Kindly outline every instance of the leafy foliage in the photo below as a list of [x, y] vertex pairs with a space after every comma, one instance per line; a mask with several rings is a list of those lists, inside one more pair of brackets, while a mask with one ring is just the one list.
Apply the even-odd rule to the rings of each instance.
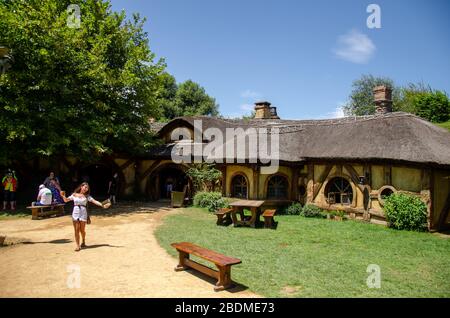
[[284, 212], [288, 215], [300, 215], [302, 211], [303, 208], [301, 204], [296, 202], [286, 208]]
[[429, 121], [439, 123], [450, 120], [450, 101], [447, 95], [443, 92], [437, 90], [433, 90], [430, 86], [423, 83], [413, 84], [412, 82], [405, 87], [397, 87], [392, 79], [380, 77], [375, 77], [372, 75], [364, 75], [353, 82], [353, 89], [350, 95], [348, 104], [344, 106], [344, 111], [346, 115], [354, 115], [358, 116], [365, 115], [370, 115], [375, 113], [375, 106], [373, 100], [373, 87], [380, 85], [386, 85], [393, 89], [392, 95], [393, 103], [393, 111], [401, 111], [411, 113], [419, 116]]
[[322, 215], [323, 211], [322, 209], [312, 204], [306, 204], [302, 209], [300, 215], [304, 217], [314, 217], [319, 218], [323, 217]]
[[208, 95], [203, 87], [196, 83], [190, 80], [188, 80], [178, 85], [174, 77], [167, 73], [163, 73], [161, 77], [162, 84], [162, 88], [159, 92], [158, 104], [160, 108], [159, 119], [161, 121], [167, 121], [180, 116], [204, 115], [217, 116], [218, 114], [218, 106], [213, 98]]
[[211, 212], [217, 211], [218, 209], [228, 207], [229, 203], [227, 199], [222, 197], [222, 194], [219, 192], [198, 192], [194, 197], [194, 205], [199, 207], [206, 208]]
[[220, 183], [222, 175], [221, 171], [215, 168], [213, 164], [203, 163], [196, 164], [192, 164], [190, 168], [188, 169], [186, 173], [192, 180], [194, 185], [195, 191], [213, 191], [220, 187]]
[[[11, 49], [14, 60], [11, 68], [0, 77], [0, 162], [7, 162], [18, 156], [29, 157], [44, 155], [70, 154], [87, 159], [111, 152], [140, 153], [152, 144], [148, 120], [156, 115], [156, 94], [161, 84], [159, 77], [165, 66], [163, 61], [154, 62], [155, 56], [149, 49], [147, 34], [142, 30], [145, 20], [136, 15], [128, 20], [124, 12], [117, 13], [111, 10], [109, 1], [82, 0], [0, 0], [0, 44]], [[77, 4], [81, 10], [81, 28], [70, 28], [67, 23], [69, 4]]]
[[413, 100], [413, 104], [417, 115], [432, 122], [440, 123], [448, 121], [450, 118], [450, 101], [447, 95], [440, 91], [427, 92], [429, 93], [418, 94]]
[[354, 115], [359, 116], [366, 115], [370, 115], [375, 113], [375, 105], [373, 101], [373, 88], [380, 85], [385, 85], [393, 89], [392, 96], [393, 94], [393, 104], [394, 110], [397, 103], [400, 99], [400, 90], [396, 88], [392, 79], [384, 77], [375, 77], [372, 75], [364, 75], [359, 79], [355, 80], [352, 85], [353, 88], [349, 98], [349, 102], [344, 106], [344, 111], [346, 115]]
[[420, 200], [420, 198], [402, 193], [395, 193], [386, 198], [384, 206], [385, 215], [390, 227], [402, 230], [425, 231], [427, 228], [427, 209], [425, 203]]

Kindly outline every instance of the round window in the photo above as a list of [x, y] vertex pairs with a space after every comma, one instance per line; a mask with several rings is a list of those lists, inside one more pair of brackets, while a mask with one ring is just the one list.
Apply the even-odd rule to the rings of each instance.
[[381, 187], [378, 192], [378, 200], [381, 206], [384, 206], [384, 200], [391, 195], [397, 191], [394, 187], [389, 185], [384, 185], [386, 186]]

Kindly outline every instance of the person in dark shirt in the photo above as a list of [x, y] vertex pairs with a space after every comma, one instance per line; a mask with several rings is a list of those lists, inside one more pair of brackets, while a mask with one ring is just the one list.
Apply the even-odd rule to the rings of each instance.
[[113, 204], [116, 204], [116, 198], [118, 187], [118, 173], [115, 173], [109, 183], [108, 190], [108, 194], [110, 199]]

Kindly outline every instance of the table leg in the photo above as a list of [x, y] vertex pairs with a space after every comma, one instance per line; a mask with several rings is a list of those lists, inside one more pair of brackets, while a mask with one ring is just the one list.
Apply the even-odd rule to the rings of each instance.
[[241, 222], [244, 222], [245, 220], [244, 208], [243, 207], [239, 207], [239, 212], [241, 220]]
[[251, 210], [252, 216], [249, 222], [249, 223], [252, 228], [255, 228], [257, 223], [258, 220], [259, 222], [259, 209], [256, 207], [251, 207]]
[[239, 225], [238, 222], [236, 214], [238, 210], [238, 207], [233, 207], [233, 211], [231, 212], [231, 216], [234, 227], [237, 227]]

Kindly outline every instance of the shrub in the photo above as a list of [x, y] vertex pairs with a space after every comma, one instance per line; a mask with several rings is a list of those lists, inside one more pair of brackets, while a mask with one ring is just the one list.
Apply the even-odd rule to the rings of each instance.
[[293, 203], [293, 204], [286, 208], [284, 212], [288, 215], [300, 215], [302, 211], [303, 208], [301, 204], [299, 203]]
[[384, 205], [384, 210], [389, 227], [402, 230], [425, 231], [427, 228], [427, 209], [425, 203], [420, 200], [420, 198], [402, 193], [395, 193], [386, 198]]
[[314, 205], [310, 204], [308, 204], [303, 207], [301, 212], [300, 215], [306, 217], [323, 217], [322, 211], [323, 210], [318, 207]]
[[197, 192], [194, 197], [193, 199], [193, 203], [196, 207], [197, 206], [201, 207], [204, 199], [208, 193], [209, 192]]
[[220, 208], [228, 207], [229, 206], [227, 198], [223, 198], [221, 193], [219, 192], [198, 192], [194, 197], [194, 205], [199, 207], [206, 208], [211, 212], [213, 212], [219, 209]]

